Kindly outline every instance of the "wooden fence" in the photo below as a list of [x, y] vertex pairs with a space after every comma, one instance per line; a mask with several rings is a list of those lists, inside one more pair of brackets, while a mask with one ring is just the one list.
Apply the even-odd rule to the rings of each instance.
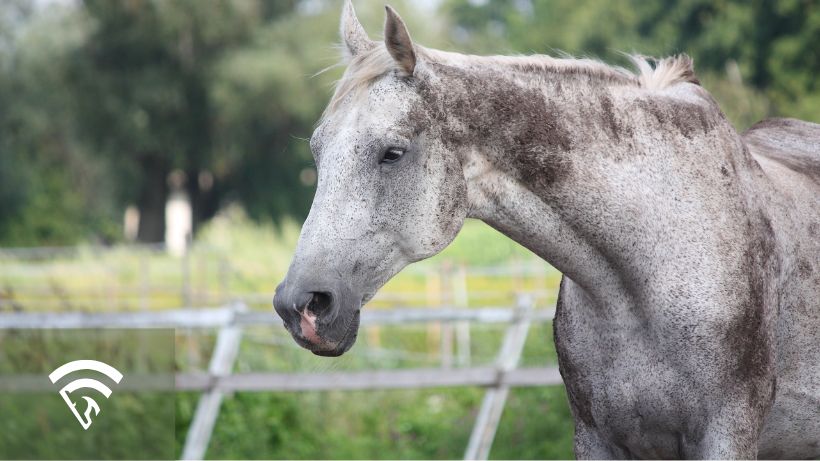
[[[361, 319], [363, 325], [404, 325], [412, 323], [435, 323], [448, 326], [470, 323], [505, 323], [508, 327], [494, 366], [454, 368], [444, 362], [442, 368], [431, 368], [315, 373], [233, 373], [233, 367], [238, 353], [244, 327], [263, 325], [281, 325], [281, 320], [273, 312], [249, 311], [242, 302], [220, 308], [106, 313], [0, 313], [0, 329], [40, 329], [119, 328], [218, 328], [218, 335], [207, 373], [178, 373], [175, 378], [175, 389], [202, 392], [186, 437], [181, 459], [203, 459], [225, 394], [232, 392], [311, 391], [414, 388], [460, 386], [478, 386], [487, 388], [465, 454], [465, 459], [487, 459], [510, 388], [518, 386], [558, 385], [562, 383], [557, 367], [517, 368], [531, 323], [551, 320], [555, 312], [550, 309], [535, 309], [531, 295], [519, 295], [517, 305], [511, 308], [431, 308], [364, 310]], [[14, 385], [0, 383], [0, 390]]]

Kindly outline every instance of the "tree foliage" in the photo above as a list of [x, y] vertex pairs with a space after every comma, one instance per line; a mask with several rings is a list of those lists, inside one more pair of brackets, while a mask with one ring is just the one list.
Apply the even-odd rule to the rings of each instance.
[[0, 180], [0, 241], [15, 245], [44, 245], [63, 244], [82, 239], [96, 238], [106, 240], [114, 236], [111, 205], [102, 191], [106, 190], [105, 164], [98, 162], [78, 139], [71, 96], [64, 88], [63, 72], [68, 62], [67, 52], [83, 39], [82, 27], [75, 11], [60, 9], [49, 15], [35, 15], [30, 3], [22, 1], [0, 4], [0, 15], [11, 23], [0, 29], [5, 31], [0, 59]]
[[805, 0], [764, 0], [746, 1], [734, 0], [652, 1], [631, 0], [616, 2], [601, 2], [594, 0], [445, 0], [444, 9], [455, 24], [454, 39], [480, 47], [480, 51], [554, 53], [558, 50], [574, 55], [588, 55], [602, 58], [610, 62], [625, 63], [623, 52], [659, 56], [683, 52], [693, 55], [698, 73], [714, 86], [713, 91], [740, 127], [746, 127], [761, 117], [769, 115], [790, 116], [820, 122], [820, 89], [816, 77], [820, 69], [820, 8], [816, 2]]
[[215, 1], [202, 8], [192, 1], [160, 1], [114, 2], [103, 0], [86, 0], [84, 10], [91, 23], [88, 39], [73, 52], [69, 76], [70, 90], [75, 97], [83, 133], [98, 154], [113, 160], [120, 178], [118, 194], [126, 201], [136, 202], [141, 214], [139, 236], [143, 241], [159, 241], [163, 239], [165, 205], [168, 195], [167, 177], [173, 169], [183, 170], [187, 176], [186, 187], [192, 202], [195, 220], [209, 218], [215, 210], [213, 188], [200, 187], [199, 177], [213, 168], [213, 104], [209, 92], [214, 76], [213, 69], [225, 53], [247, 42], [260, 17], [256, 4], [247, 2]]

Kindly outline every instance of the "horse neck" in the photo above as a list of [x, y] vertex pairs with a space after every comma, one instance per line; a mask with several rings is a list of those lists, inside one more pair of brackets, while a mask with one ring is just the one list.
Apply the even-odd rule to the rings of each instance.
[[[473, 69], [450, 83], [450, 98], [443, 136], [460, 137], [472, 217], [479, 218], [541, 256], [595, 296], [596, 292], [603, 298], [615, 290], [634, 295], [636, 280], [650, 277], [658, 268], [652, 260], [671, 253], [719, 252], [722, 244], [711, 237], [722, 232], [743, 232], [734, 221], [743, 210], [742, 190], [732, 176], [742, 176], [738, 159], [744, 156], [738, 135], [707, 97], [655, 93], [593, 75], [568, 73], [532, 75]], [[700, 275], [708, 278], [711, 269], [703, 268]], [[721, 216], [730, 221], [720, 228]]]

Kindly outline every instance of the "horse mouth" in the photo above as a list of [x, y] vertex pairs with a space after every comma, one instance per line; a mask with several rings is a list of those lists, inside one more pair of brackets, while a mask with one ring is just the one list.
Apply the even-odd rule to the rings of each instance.
[[350, 349], [357, 339], [360, 320], [360, 310], [356, 310], [354, 314], [345, 323], [344, 332], [339, 340], [330, 342], [326, 341], [314, 342], [309, 339], [318, 339], [318, 334], [314, 331], [314, 338], [307, 338], [300, 334], [296, 334], [292, 335], [298, 344], [302, 347], [310, 351], [315, 355], [325, 357], [337, 357], [342, 355]]

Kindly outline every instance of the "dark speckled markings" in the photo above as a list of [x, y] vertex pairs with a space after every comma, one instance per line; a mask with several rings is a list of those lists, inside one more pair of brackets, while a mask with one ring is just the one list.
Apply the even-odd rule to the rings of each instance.
[[650, 114], [661, 128], [677, 131], [685, 137], [690, 138], [697, 134], [706, 134], [716, 126], [717, 119], [721, 118], [721, 114], [699, 104], [667, 98], [658, 98], [656, 94], [636, 101], [636, 107]]
[[[699, 86], [688, 57], [666, 59], [637, 76], [587, 61], [532, 57], [475, 57], [426, 49], [413, 43], [401, 18], [388, 8], [384, 43], [370, 41], [347, 1], [343, 14], [342, 37], [350, 65], [310, 142], [320, 175], [316, 195], [285, 281], [278, 287], [274, 305], [298, 343], [320, 355], [341, 355], [355, 343], [360, 309], [384, 283], [407, 264], [437, 254], [454, 238], [466, 217], [481, 219], [550, 262], [563, 273], [554, 325], [555, 344], [575, 423], [575, 448], [578, 458], [820, 458], [820, 125], [788, 119], [765, 120], [741, 135], [734, 130], [706, 90]], [[383, 162], [386, 151], [402, 153], [396, 162]]]
[[814, 270], [812, 264], [809, 260], [802, 258], [798, 260], [797, 269], [799, 277], [807, 281], [811, 276]]
[[[446, 92], [426, 81], [420, 81], [419, 87], [429, 119], [441, 123], [442, 143], [455, 151], [469, 142], [485, 146], [505, 145], [507, 149], [503, 154], [494, 160], [508, 172], [517, 176], [525, 183], [540, 189], [561, 178], [567, 167], [567, 162], [560, 157], [571, 149], [572, 135], [561, 119], [561, 108], [547, 99], [541, 89], [518, 85], [504, 73], [491, 69], [465, 69], [433, 62], [427, 64], [437, 79], [447, 79], [450, 91]], [[509, 129], [498, 129], [499, 122]]]

